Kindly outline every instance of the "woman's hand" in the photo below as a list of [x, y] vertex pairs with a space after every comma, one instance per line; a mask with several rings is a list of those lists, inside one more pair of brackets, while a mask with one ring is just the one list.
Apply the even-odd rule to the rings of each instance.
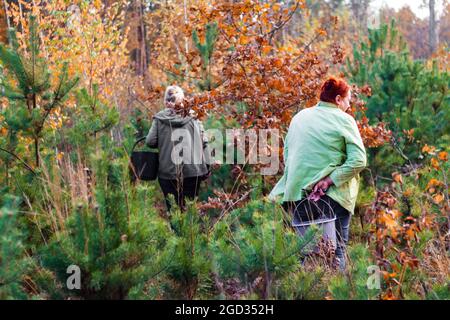
[[327, 176], [315, 184], [314, 189], [313, 187], [313, 192], [317, 192], [320, 188], [321, 189], [324, 191], [326, 191], [332, 184], [333, 186], [333, 182], [329, 176]]
[[325, 195], [325, 191], [332, 185], [333, 185], [333, 182], [329, 176], [327, 176], [315, 184], [313, 188], [312, 193], [307, 198], [314, 201], [318, 201], [321, 197], [321, 196]]

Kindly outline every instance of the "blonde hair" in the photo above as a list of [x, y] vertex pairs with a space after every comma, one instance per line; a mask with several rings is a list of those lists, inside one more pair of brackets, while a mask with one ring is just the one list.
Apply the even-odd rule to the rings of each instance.
[[164, 103], [166, 107], [168, 107], [181, 104], [185, 98], [183, 90], [178, 86], [168, 86], [165, 91], [164, 99]]

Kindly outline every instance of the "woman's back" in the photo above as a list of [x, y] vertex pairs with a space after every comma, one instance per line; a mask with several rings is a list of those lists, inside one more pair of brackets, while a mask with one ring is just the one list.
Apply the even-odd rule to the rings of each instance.
[[[283, 194], [283, 201], [296, 201], [301, 199], [306, 195], [301, 190], [310, 190], [313, 185], [328, 175], [342, 181], [335, 181], [336, 185], [330, 188], [327, 194], [352, 212], [357, 191], [357, 178], [346, 179], [348, 170], [357, 170], [366, 166], [366, 154], [354, 118], [342, 111], [333, 104], [321, 101], [314, 107], [301, 110], [292, 120], [285, 142], [285, 171], [283, 177], [271, 193], [272, 196]], [[351, 163], [345, 161], [350, 157]]]
[[348, 241], [350, 219], [355, 207], [359, 184], [359, 173], [366, 165], [366, 153], [355, 119], [345, 112], [350, 109], [351, 88], [344, 80], [331, 77], [322, 84], [320, 92], [320, 102], [314, 107], [302, 110], [292, 120], [285, 140], [284, 149], [285, 170], [283, 176], [272, 191], [269, 197], [283, 202], [283, 206], [293, 214], [292, 225], [302, 238], [311, 224], [319, 224], [323, 231], [323, 237], [327, 240], [331, 240], [336, 256], [336, 260], [341, 270], [345, 270], [346, 260], [345, 248]]
[[157, 147], [159, 150], [159, 162], [158, 177], [164, 179], [173, 179], [194, 177], [206, 175], [208, 173], [205, 156], [203, 150], [206, 145], [206, 141], [203, 135], [203, 127], [199, 121], [189, 116], [184, 117], [178, 114], [172, 108], [166, 108], [154, 115], [152, 126], [146, 140], [147, 145], [151, 147]]

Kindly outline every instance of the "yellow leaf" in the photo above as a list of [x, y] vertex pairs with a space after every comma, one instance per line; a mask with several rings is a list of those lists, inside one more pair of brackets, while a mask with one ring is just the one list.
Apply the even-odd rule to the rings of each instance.
[[269, 54], [271, 52], [272, 48], [272, 46], [266, 45], [265, 44], [262, 48], [263, 55], [264, 54]]
[[250, 38], [244, 35], [242, 35], [239, 39], [239, 44], [244, 45], [248, 44], [250, 39], [248, 39]]
[[445, 161], [444, 162], [448, 160], [448, 153], [444, 151], [440, 152], [439, 151], [438, 157], [441, 161]]
[[432, 158], [431, 160], [431, 164], [434, 169], [438, 170], [440, 169], [438, 160], [436, 158]]
[[435, 147], [433, 146], [428, 146], [426, 143], [425, 145], [422, 149], [422, 152], [425, 153], [431, 154], [434, 153], [435, 149]]
[[410, 189], [408, 189], [404, 191], [403, 194], [405, 197], [410, 197], [412, 194], [412, 190]]
[[444, 200], [444, 195], [443, 197], [442, 193], [440, 193], [433, 196], [434, 203], [435, 202], [437, 204], [438, 204]]
[[398, 184], [403, 184], [403, 182], [401, 174], [397, 173], [399, 172], [394, 172], [392, 175], [395, 182], [400, 183]]

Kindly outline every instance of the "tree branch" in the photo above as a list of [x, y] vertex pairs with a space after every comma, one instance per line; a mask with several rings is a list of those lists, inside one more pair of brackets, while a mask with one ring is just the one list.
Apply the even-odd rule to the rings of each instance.
[[6, 149], [0, 147], [0, 150], [5, 152], [9, 154], [18, 160], [30, 171], [34, 174], [36, 174], [32, 167], [29, 165], [23, 160], [18, 156], [12, 152]]

